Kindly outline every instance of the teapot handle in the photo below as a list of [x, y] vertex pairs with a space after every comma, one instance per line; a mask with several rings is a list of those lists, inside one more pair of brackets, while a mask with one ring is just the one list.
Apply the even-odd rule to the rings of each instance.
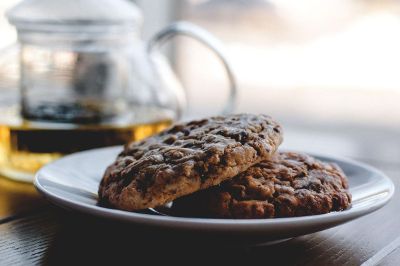
[[237, 91], [237, 85], [235, 77], [233, 73], [230, 65], [223, 51], [221, 42], [208, 32], [205, 30], [193, 24], [186, 22], [176, 22], [171, 24], [159, 32], [154, 36], [150, 40], [147, 45], [147, 52], [150, 53], [156, 48], [160, 45], [164, 43], [173, 37], [177, 35], [182, 35], [190, 37], [194, 39], [207, 46], [219, 59], [223, 65], [225, 69], [229, 81], [230, 91], [228, 100], [222, 111], [222, 114], [227, 114], [231, 113], [234, 109], [236, 101]]

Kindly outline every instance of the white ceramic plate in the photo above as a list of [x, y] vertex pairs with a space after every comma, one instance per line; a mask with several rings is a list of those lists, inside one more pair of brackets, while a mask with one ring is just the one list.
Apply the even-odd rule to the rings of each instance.
[[342, 168], [349, 178], [350, 188], [353, 198], [352, 207], [348, 210], [320, 215], [290, 218], [261, 219], [251, 220], [210, 219], [200, 218], [187, 218], [130, 212], [106, 208], [98, 206], [96, 201], [98, 185], [105, 169], [115, 158], [121, 147], [111, 147], [81, 152], [64, 157], [42, 168], [37, 174], [35, 180], [35, 186], [49, 201], [64, 208], [78, 211], [104, 218], [128, 222], [134, 224], [152, 226], [164, 229], [184, 230], [196, 233], [211, 233], [215, 235], [229, 235], [230, 239], [236, 239], [242, 241], [252, 241], [263, 242], [280, 240], [311, 233], [326, 229], [352, 220], [372, 212], [384, 206], [390, 199], [394, 192], [394, 186], [390, 179], [377, 169], [361, 163], [346, 159], [314, 155], [321, 160], [335, 162]]

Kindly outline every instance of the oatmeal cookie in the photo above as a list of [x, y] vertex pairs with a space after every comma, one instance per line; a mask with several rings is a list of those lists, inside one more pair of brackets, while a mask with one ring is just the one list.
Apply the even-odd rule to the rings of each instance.
[[264, 161], [250, 168], [237, 176], [214, 187], [181, 198], [174, 201], [173, 212], [183, 215], [206, 217], [247, 219], [300, 216], [321, 214], [333, 211], [340, 211], [349, 207], [351, 203], [351, 196], [348, 190], [348, 182], [344, 173], [337, 165], [330, 163], [325, 163], [305, 154], [289, 152], [277, 152], [271, 160]]
[[265, 115], [238, 114], [236, 115], [213, 117], [206, 119], [176, 125], [160, 133], [141, 141], [128, 144], [119, 155], [114, 163], [107, 168], [99, 187], [99, 200], [101, 204], [125, 210], [139, 210], [164, 204], [177, 198], [218, 184], [237, 175], [256, 163], [271, 157], [282, 141], [282, 127], [270, 117]]

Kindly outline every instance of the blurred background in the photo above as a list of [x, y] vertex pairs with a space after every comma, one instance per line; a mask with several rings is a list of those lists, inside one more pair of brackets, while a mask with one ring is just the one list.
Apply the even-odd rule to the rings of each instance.
[[[239, 83], [239, 95], [236, 112], [260, 112], [270, 114], [283, 123], [286, 133], [285, 147], [350, 156], [357, 158], [370, 154], [377, 158], [400, 159], [400, 147], [398, 139], [400, 131], [400, 76], [397, 71], [400, 60], [400, 2], [392, 0], [337, 0], [331, 1], [305, 0], [171, 0], [165, 1], [139, 0], [134, 2], [143, 10], [145, 19], [143, 37], [147, 39], [170, 22], [178, 20], [187, 20], [207, 29], [223, 42]], [[208, 50], [194, 41], [180, 36], [166, 51], [188, 93], [190, 115], [201, 116], [218, 113], [229, 91], [223, 68]], [[0, 67], [0, 88], [5, 90], [15, 87], [19, 66], [6, 64]], [[0, 20], [0, 47], [7, 50], [15, 40], [16, 34], [3, 15]], [[1, 0], [0, 13], [17, 3], [16, 0]]]

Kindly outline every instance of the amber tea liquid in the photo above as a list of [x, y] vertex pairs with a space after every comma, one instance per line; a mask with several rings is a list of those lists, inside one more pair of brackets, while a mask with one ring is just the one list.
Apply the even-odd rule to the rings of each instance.
[[[153, 112], [145, 112], [145, 116], [149, 116], [153, 113], [155, 117], [142, 117], [135, 122], [127, 124], [117, 124], [89, 125], [79, 126], [67, 124], [52, 124], [27, 122], [15, 123], [4, 123], [0, 124], [0, 174], [19, 180], [27, 181], [31, 181], [34, 174], [40, 167], [66, 154], [89, 149], [124, 144], [130, 141], [134, 141], [142, 139], [163, 130], [173, 123], [170, 115], [165, 115], [161, 112]], [[142, 122], [147, 119], [150, 122]]]

